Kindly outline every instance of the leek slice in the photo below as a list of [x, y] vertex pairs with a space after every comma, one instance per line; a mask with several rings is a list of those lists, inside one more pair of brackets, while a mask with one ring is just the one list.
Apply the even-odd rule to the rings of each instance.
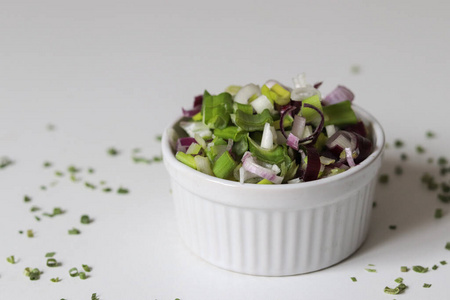
[[272, 124], [273, 120], [271, 115], [268, 109], [266, 109], [262, 112], [263, 113], [250, 115], [245, 113], [240, 110], [237, 110], [235, 116], [235, 121], [236, 125], [242, 128], [243, 130], [248, 131], [262, 131], [264, 128], [265, 123], [269, 123]]
[[213, 169], [212, 169], [214, 174], [219, 178], [223, 179], [228, 178], [233, 171], [237, 165], [237, 164], [231, 156], [229, 152], [227, 151], [220, 156], [214, 164]]
[[249, 147], [249, 151], [257, 158], [262, 161], [271, 164], [279, 164], [285, 161], [287, 154], [287, 150], [286, 146], [281, 145], [277, 145], [271, 149], [264, 149], [259, 145], [249, 136], [248, 137]]
[[233, 105], [232, 96], [228, 93], [222, 93], [218, 95], [211, 95], [205, 90], [203, 97], [202, 109], [201, 111], [203, 118], [203, 123], [207, 125], [210, 128], [225, 128], [228, 124], [230, 120], [230, 113], [232, 113], [232, 109]]
[[178, 160], [188, 166], [194, 169], [197, 169], [196, 163], [194, 158], [193, 156], [180, 151], [178, 151], [175, 156], [177, 159]]
[[236, 126], [228, 126], [227, 128], [221, 129], [218, 128], [214, 129], [214, 135], [217, 137], [225, 139], [231, 139], [234, 141], [238, 141], [245, 137], [247, 134], [247, 132], [243, 130]]
[[351, 101], [343, 101], [338, 103], [326, 106], [323, 107], [324, 118], [325, 118], [324, 122], [324, 126], [332, 125], [341, 126], [345, 125], [356, 124], [358, 120], [351, 106]]

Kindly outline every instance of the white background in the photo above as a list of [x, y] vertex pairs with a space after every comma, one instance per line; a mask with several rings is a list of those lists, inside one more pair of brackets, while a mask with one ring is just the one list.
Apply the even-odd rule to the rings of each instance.
[[[443, 1], [236, 1], [48, 1], [2, 1], [0, 7], [0, 156], [9, 156], [15, 164], [0, 170], [0, 299], [89, 299], [94, 291], [102, 300], [125, 299], [191, 300], [212, 299], [450, 299], [450, 265], [440, 267], [439, 260], [450, 260], [450, 253], [444, 246], [450, 239], [450, 204], [442, 203], [419, 182], [424, 171], [436, 174], [439, 181], [449, 182], [449, 177], [440, 177], [436, 162], [427, 163], [429, 157], [447, 156], [450, 144], [449, 121], [450, 35], [450, 3]], [[190, 108], [194, 96], [206, 89], [217, 94], [230, 84], [262, 83], [273, 78], [290, 85], [292, 76], [306, 72], [309, 82], [325, 81], [321, 89], [325, 94], [341, 83], [354, 91], [356, 103], [373, 114], [383, 124], [390, 147], [386, 150], [382, 172], [390, 175], [389, 184], [377, 188], [370, 233], [366, 242], [353, 256], [335, 266], [313, 273], [280, 278], [258, 277], [229, 272], [210, 265], [193, 255], [179, 239], [171, 198], [168, 176], [162, 163], [136, 164], [131, 159], [133, 148], [140, 148], [144, 157], [160, 156], [160, 145], [156, 138], [172, 120], [180, 115], [181, 107]], [[69, 277], [68, 269], [86, 264], [94, 267], [87, 280]], [[383, 292], [385, 286], [395, 287], [399, 275], [409, 287], [403, 295], [391, 296]], [[425, 274], [400, 272], [400, 267], [418, 265], [430, 267], [438, 263], [439, 269]], [[113, 188], [123, 186], [130, 190], [129, 195], [106, 194], [98, 189], [103, 179]], [[31, 281], [22, 274], [24, 267], [37, 267], [44, 271], [39, 281]], [[71, 182], [65, 169], [72, 164], [81, 168], [80, 183]], [[62, 215], [36, 221], [34, 216], [50, 211], [59, 206], [66, 212]], [[46, 268], [45, 253], [54, 251], [61, 267]], [[95, 221], [88, 225], [79, 224], [81, 214], [89, 214]], [[105, 152], [112, 145], [121, 151], [113, 158]], [[397, 149], [392, 144], [399, 137], [405, 142], [405, 148]], [[434, 218], [435, 208], [442, 208], [445, 216], [438, 220]], [[35, 231], [34, 239], [17, 232], [28, 229]], [[81, 229], [79, 237], [66, 234], [73, 227]], [[83, 180], [99, 186], [95, 191], [85, 188]], [[403, 166], [403, 176], [394, 175], [395, 165]], [[416, 154], [415, 147], [420, 144], [426, 148], [425, 154]], [[19, 262], [13, 265], [5, 261], [12, 254]], [[427, 140], [425, 132], [431, 129], [437, 137]], [[373, 264], [378, 273], [366, 272], [367, 264]], [[400, 153], [407, 153], [409, 158], [405, 163], [400, 160]], [[53, 168], [43, 168], [44, 161], [52, 161]], [[24, 194], [33, 198], [30, 203], [23, 203]], [[40, 206], [41, 211], [30, 213], [31, 206]], [[64, 171], [65, 177], [54, 176], [57, 170]], [[60, 283], [49, 282], [54, 277], [62, 278]], [[360, 73], [351, 72], [354, 66], [359, 66]], [[49, 123], [56, 127], [53, 131], [46, 130]], [[87, 172], [89, 167], [96, 169], [94, 175]], [[390, 230], [388, 225], [397, 225], [397, 230]], [[422, 288], [424, 283], [432, 284], [431, 288]]]

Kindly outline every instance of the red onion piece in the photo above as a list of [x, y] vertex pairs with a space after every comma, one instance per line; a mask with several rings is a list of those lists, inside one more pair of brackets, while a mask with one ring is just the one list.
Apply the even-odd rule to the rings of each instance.
[[349, 167], [353, 167], [356, 166], [355, 162], [354, 162], [352, 150], [349, 148], [345, 148], [346, 159], [349, 166]]
[[293, 134], [291, 133], [290, 133], [287, 139], [287, 140], [286, 144], [290, 147], [298, 151], [299, 150], [298, 145], [299, 147], [299, 138]]
[[294, 106], [288, 105], [281, 109], [280, 122], [280, 128], [281, 132], [286, 139], [288, 138], [285, 132], [284, 127], [284, 119], [288, 114], [292, 115], [293, 112], [297, 110], [298, 109]]
[[324, 123], [324, 116], [321, 110], [316, 107], [313, 105], [306, 103], [304, 103], [304, 107], [307, 107], [316, 110], [316, 112], [318, 112], [321, 118], [321, 120], [319, 124], [316, 128], [314, 132], [309, 136], [305, 138], [301, 139], [300, 139], [299, 143], [303, 143], [309, 141], [313, 141], [314, 144], [314, 142], [322, 131]]
[[348, 100], [348, 101], [352, 102], [354, 98], [354, 94], [347, 88], [343, 86], [338, 85], [337, 87], [322, 100], [322, 104], [325, 105], [329, 105], [338, 103], [344, 101]]
[[186, 153], [187, 150], [192, 143], [196, 143], [196, 142], [195, 138], [189, 137], [182, 137], [177, 140], [176, 146], [176, 150], [177, 152], [180, 151]]
[[320, 156], [317, 150], [314, 146], [306, 146], [308, 147], [303, 147], [303, 148], [306, 153], [308, 160], [307, 165], [306, 163], [306, 168], [303, 174], [303, 179], [305, 182], [308, 181], [312, 181], [318, 179], [318, 177], [321, 167]]
[[323, 81], [319, 82], [318, 82], [313, 85], [314, 88], [317, 89], [323, 84]]
[[362, 136], [363, 137], [367, 137], [367, 131], [365, 126], [363, 122], [362, 121], [358, 121], [358, 123], [350, 125], [344, 128], [344, 130], [356, 133]]
[[199, 95], [194, 98], [193, 108], [189, 110], [182, 108], [183, 116], [186, 117], [191, 117], [195, 115], [201, 111], [203, 99], [203, 95]]
[[256, 163], [251, 153], [247, 151], [242, 158], [243, 168], [247, 171], [257, 175], [262, 178], [264, 178], [272, 182], [277, 184], [281, 184], [283, 179], [283, 177], [277, 176], [277, 174], [274, 170], [266, 168]]

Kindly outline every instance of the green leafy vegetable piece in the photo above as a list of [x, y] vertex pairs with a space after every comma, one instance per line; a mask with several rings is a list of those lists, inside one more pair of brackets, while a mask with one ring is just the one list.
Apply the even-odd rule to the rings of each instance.
[[264, 127], [266, 123], [272, 124], [273, 120], [271, 115], [268, 109], [264, 109], [260, 114], [254, 114], [250, 115], [241, 111], [242, 110], [237, 110], [235, 114], [235, 124], [241, 128], [245, 131], [251, 132], [258, 131], [263, 131]]
[[69, 230], [68, 229], [68, 234], [71, 235], [77, 235], [81, 233], [80, 230], [76, 229], [77, 228], [73, 228]]
[[237, 165], [237, 163], [232, 157], [228, 151], [225, 151], [216, 161], [213, 166], [212, 170], [216, 177], [224, 179], [224, 178], [228, 178], [233, 171], [234, 169]]
[[75, 277], [79, 275], [78, 269], [75, 267], [74, 267], [69, 270], [69, 274], [71, 277]]
[[58, 265], [58, 261], [57, 263], [56, 259], [52, 258], [48, 258], [46, 264], [49, 267], [57, 267]]
[[384, 292], [388, 294], [395, 295], [403, 293], [404, 291], [407, 287], [405, 284], [401, 283], [396, 287], [394, 288], [385, 287]]
[[414, 271], [418, 273], [424, 273], [428, 272], [428, 268], [421, 266], [417, 265], [412, 267], [413, 271]]
[[15, 264], [16, 262], [14, 255], [12, 255], [6, 258], [7, 262], [12, 263], [10, 264]]
[[359, 121], [358, 120], [351, 106], [351, 101], [343, 101], [338, 103], [330, 105], [324, 106], [323, 105], [324, 122], [324, 126], [333, 125], [339, 126], [355, 124]]
[[0, 169], [3, 169], [13, 164], [13, 161], [7, 157], [3, 157], [1, 158], [0, 159]]
[[87, 266], [89, 265], [83, 264], [82, 263], [82, 267], [84, 271], [89, 272], [91, 271], [91, 267]]
[[83, 224], [89, 224], [91, 221], [88, 215], [82, 215], [80, 219], [80, 222]]
[[116, 148], [112, 147], [111, 147], [107, 149], [107, 153], [111, 156], [116, 156], [120, 153]]
[[404, 146], [404, 142], [402, 140], [398, 139], [396, 141], [395, 139], [394, 145], [396, 148], [400, 148]]
[[193, 156], [180, 151], [178, 151], [175, 156], [177, 160], [194, 169], [196, 169], [197, 168], [194, 157]]
[[379, 182], [383, 184], [387, 184], [389, 181], [389, 175], [387, 174], [381, 174], [379, 177]]
[[210, 95], [205, 89], [203, 97], [202, 108], [201, 112], [203, 119], [203, 123], [207, 125], [210, 128], [219, 128], [223, 129], [227, 126], [230, 120], [230, 115], [233, 110], [232, 103], [233, 105], [232, 96], [228, 93], [222, 93], [218, 95]]
[[117, 193], [120, 194], [128, 194], [129, 192], [129, 190], [125, 188], [121, 187], [120, 186], [117, 190]]
[[249, 147], [249, 151], [256, 157], [260, 160], [267, 163], [274, 164], [279, 164], [283, 162], [287, 159], [289, 159], [287, 152], [287, 147], [281, 145], [277, 145], [270, 149], [264, 149], [255, 141], [249, 136], [248, 137]]

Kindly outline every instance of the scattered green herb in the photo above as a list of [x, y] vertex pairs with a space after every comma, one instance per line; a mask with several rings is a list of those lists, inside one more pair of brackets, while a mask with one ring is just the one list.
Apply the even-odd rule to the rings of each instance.
[[416, 152], [420, 154], [424, 153], [425, 151], [425, 150], [422, 146], [418, 145], [417, 147], [416, 145]]
[[396, 230], [397, 228], [397, 226], [395, 225], [389, 225], [389, 229], [392, 230]]
[[385, 184], [389, 182], [389, 175], [387, 174], [381, 174], [379, 177], [379, 182], [383, 184]]
[[52, 214], [44, 212], [43, 215], [48, 217], [52, 217], [63, 214], [64, 212], [61, 208], [57, 207], [56, 206], [53, 210]]
[[69, 270], [69, 274], [71, 277], [75, 277], [79, 275], [78, 269], [75, 267], [74, 267]]
[[93, 174], [95, 171], [93, 168], [88, 168], [88, 173]]
[[59, 265], [57, 261], [55, 260], [57, 259], [52, 258], [48, 258], [47, 261], [46, 265], [49, 267], [57, 267]]
[[55, 129], [55, 125], [51, 124], [47, 124], [46, 129], [49, 131], [53, 131]]
[[82, 264], [82, 267], [84, 271], [89, 272], [90, 272], [92, 268], [85, 264]]
[[447, 165], [448, 164], [448, 160], [444, 157], [439, 157], [437, 161], [438, 165], [443, 166]]
[[399, 277], [393, 281], [397, 282], [395, 283], [402, 283], [403, 282], [403, 278], [401, 277]]
[[40, 208], [36, 206], [32, 206], [30, 209], [31, 212], [35, 212], [40, 210]]
[[62, 177], [64, 176], [64, 173], [60, 171], [55, 171], [55, 176]]
[[360, 66], [355, 64], [356, 65], [353, 65], [351, 66], [351, 70], [350, 70], [352, 74], [356, 74], [355, 75], [360, 73], [361, 71], [361, 70]]
[[161, 141], [162, 139], [162, 135], [157, 135], [156, 138], [157, 141]]
[[445, 249], [450, 250], [450, 242], [447, 242], [445, 248]]
[[365, 268], [366, 271], [374, 273], [378, 271], [375, 269], [369, 268]]
[[26, 195], [25, 194], [23, 201], [27, 203], [30, 202], [31, 202], [32, 198], [31, 200], [31, 197], [30, 197]]
[[89, 224], [91, 221], [88, 215], [82, 215], [80, 221], [82, 224]]
[[10, 255], [12, 256], [6, 258], [7, 262], [12, 263], [10, 264], [15, 264], [16, 262], [14, 255]]
[[121, 187], [119, 187], [117, 191], [118, 194], [128, 194], [129, 192], [129, 190], [125, 188]]
[[49, 252], [47, 253], [46, 253], [45, 257], [47, 258], [52, 257], [57, 253], [55, 252]]
[[418, 273], [424, 273], [428, 272], [428, 268], [426, 268], [422, 266], [414, 266], [412, 267], [413, 271], [414, 271]]
[[406, 161], [408, 158], [407, 154], [403, 153], [400, 155], [400, 157], [402, 161]]
[[91, 300], [100, 300], [100, 298], [95, 294], [97, 293], [93, 293], [91, 297]]
[[79, 278], [83, 280], [84, 280], [88, 277], [87, 276], [85, 272], [79, 272]]
[[7, 167], [13, 164], [13, 161], [7, 157], [1, 157], [0, 160], [0, 169], [6, 168]]
[[401, 283], [396, 287], [394, 288], [385, 287], [384, 292], [388, 294], [394, 295], [403, 293], [404, 291], [407, 287], [405, 284]]
[[34, 216], [37, 221], [41, 221], [41, 218], [38, 216]]
[[401, 140], [398, 139], [394, 141], [394, 145], [396, 148], [400, 148], [404, 146], [404, 142]]
[[356, 277], [352, 277], [350, 278], [353, 282], [357, 282], [357, 281]]
[[423, 288], [430, 288], [432, 285], [433, 284], [424, 283]]
[[85, 182], [85, 186], [91, 189], [96, 189], [96, 186], [94, 184], [87, 182]]
[[67, 172], [74, 174], [72, 173], [77, 173], [81, 171], [81, 169], [74, 167], [76, 166], [70, 165], [72, 166], [69, 166], [67, 170], [69, 171]]
[[405, 266], [401, 266], [401, 272], [408, 272], [409, 270], [409, 268]]
[[42, 273], [39, 269], [35, 268], [32, 269], [28, 267], [24, 269], [24, 275], [28, 277], [29, 277], [30, 280], [38, 280], [40, 278], [40, 274]]
[[400, 175], [404, 174], [403, 173], [403, 168], [400, 166], [396, 166], [395, 169], [395, 174]]
[[107, 152], [109, 155], [114, 156], [118, 155], [119, 153], [119, 151], [113, 147], [112, 147], [108, 149]]
[[43, 164], [44, 167], [47, 168], [51, 167], [52, 165], [52, 163], [48, 161], [45, 161]]
[[40, 188], [40, 189], [45, 191], [46, 189], [47, 191], [47, 187], [45, 185], [41, 185]]
[[68, 229], [68, 234], [71, 235], [77, 235], [81, 233], [80, 230], [76, 229], [77, 228], [73, 228], [69, 230]]
[[428, 138], [432, 138], [435, 137], [435, 133], [431, 131], [427, 131], [426, 133], [426, 137]]
[[439, 208], [435, 210], [434, 218], [435, 217], [437, 219], [438, 219], [442, 218], [443, 214], [442, 209]]
[[32, 229], [28, 229], [30, 230], [27, 230], [27, 237], [32, 238], [34, 237], [34, 233]]
[[445, 260], [444, 261], [440, 261], [441, 266], [442, 265], [446, 265], [447, 263]]
[[110, 192], [113, 190], [111, 188], [107, 187], [108, 188], [104, 188], [103, 191], [104, 192]]
[[435, 264], [432, 268], [433, 270], [437, 270], [438, 268], [437, 264], [436, 266]]
[[50, 281], [53, 282], [59, 282], [62, 280], [58, 277], [54, 278], [51, 278]]

